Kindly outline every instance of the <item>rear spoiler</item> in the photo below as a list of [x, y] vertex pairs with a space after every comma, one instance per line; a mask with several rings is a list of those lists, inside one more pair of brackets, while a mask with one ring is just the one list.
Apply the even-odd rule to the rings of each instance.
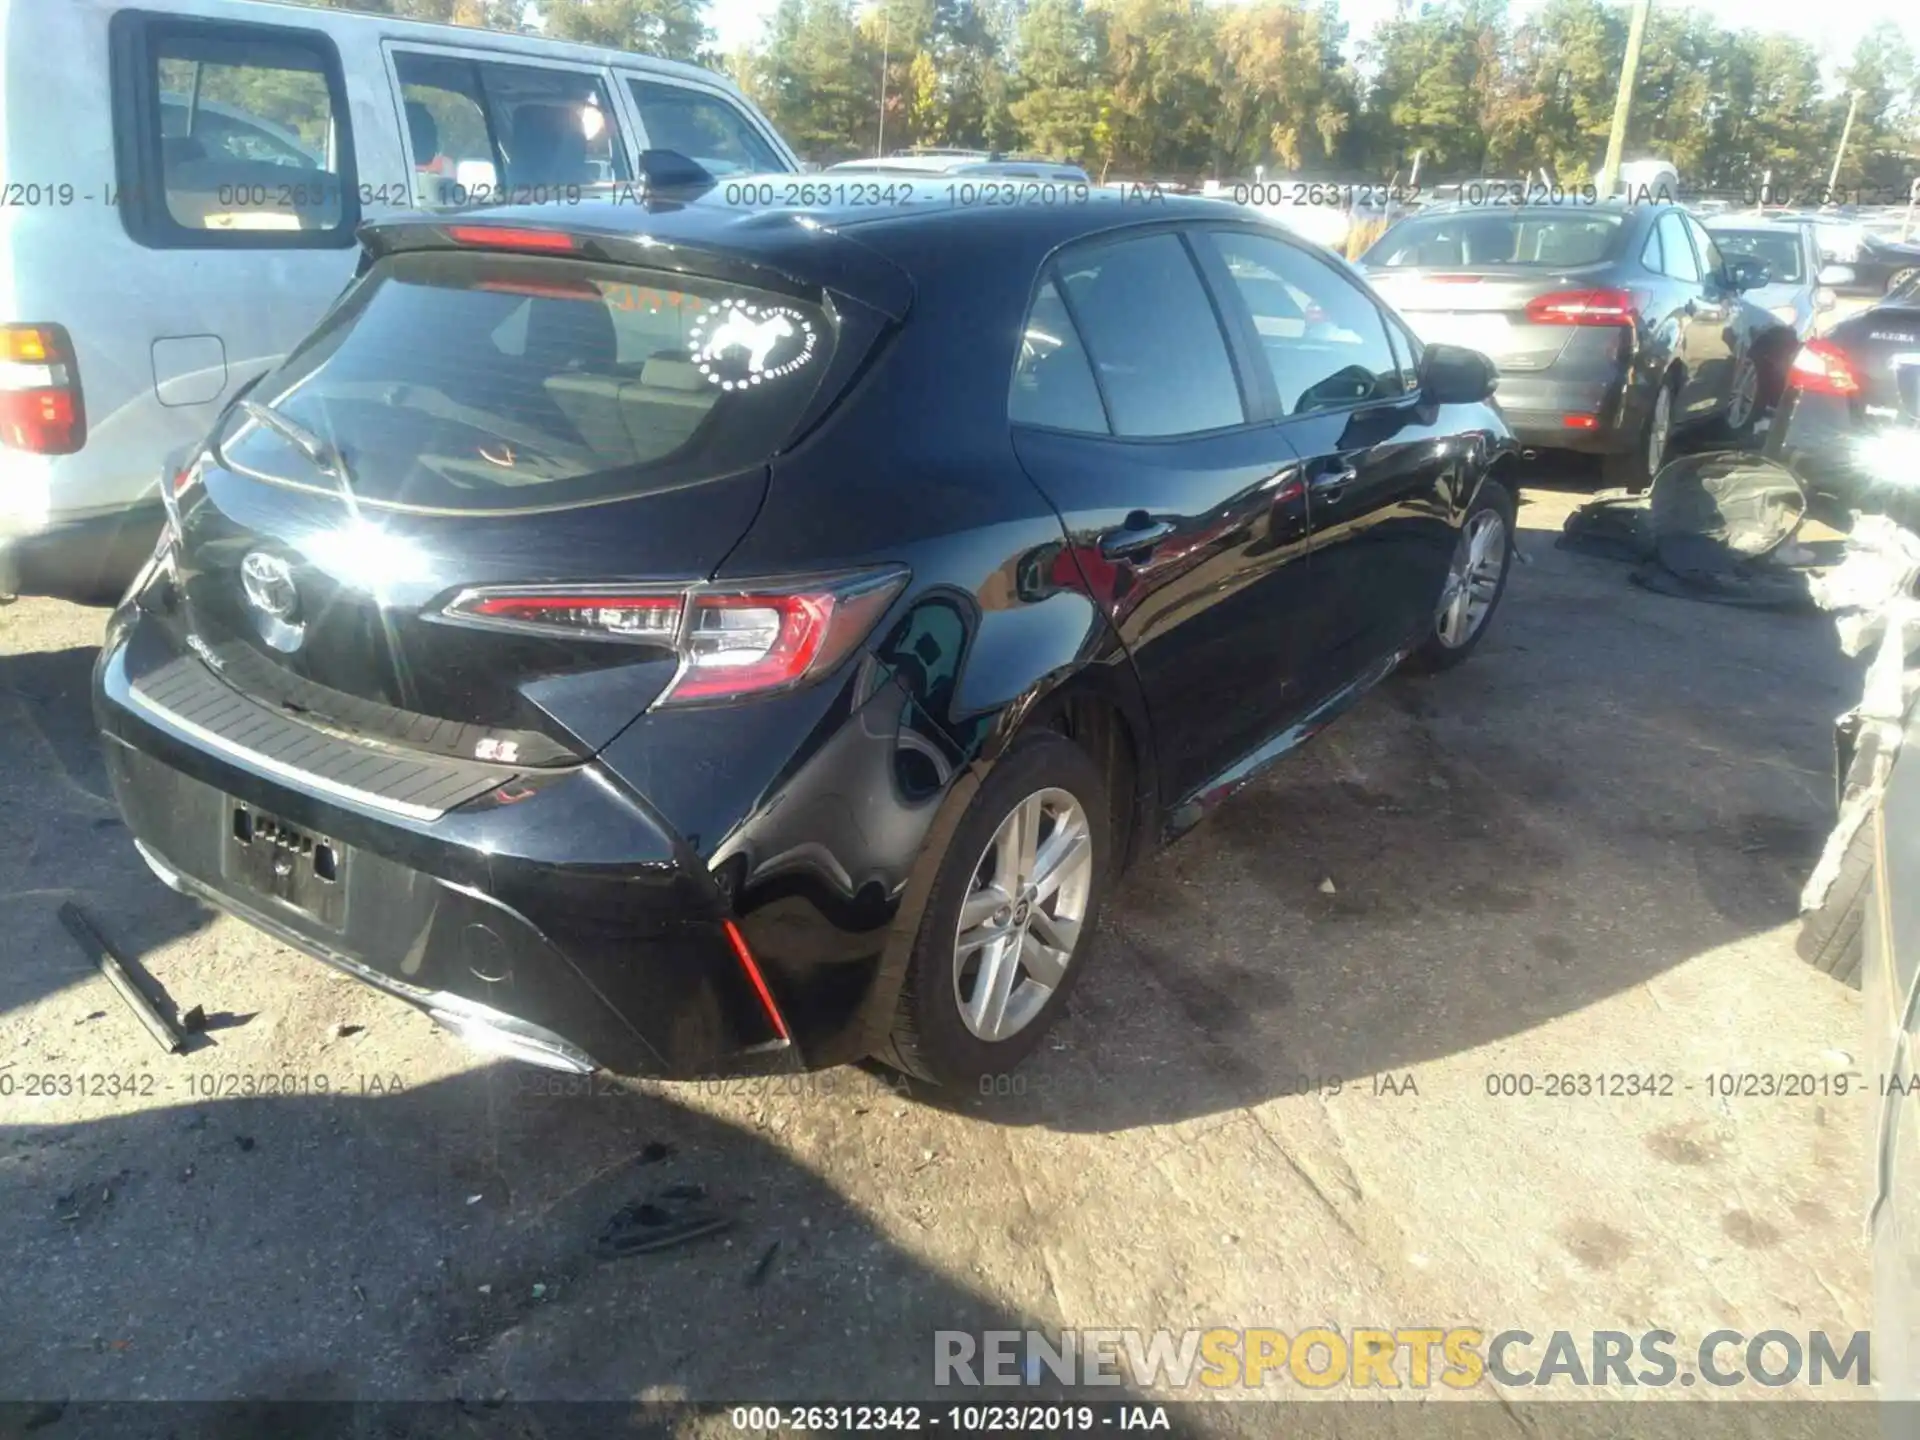
[[[899, 322], [911, 306], [914, 289], [910, 276], [891, 260], [804, 211], [731, 206], [716, 198], [713, 186], [643, 191], [619, 186], [583, 187], [579, 203], [485, 207], [446, 214], [412, 214], [363, 223], [357, 234], [363, 248], [359, 274], [386, 254], [427, 249], [494, 249], [504, 253], [533, 252], [598, 262], [683, 272], [813, 299], [828, 290]], [[490, 232], [492, 241], [456, 238], [459, 232]]]

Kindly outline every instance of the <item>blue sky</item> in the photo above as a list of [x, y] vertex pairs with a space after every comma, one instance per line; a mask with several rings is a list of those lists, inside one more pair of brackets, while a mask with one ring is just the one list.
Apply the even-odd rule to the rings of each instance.
[[[1862, 34], [1879, 20], [1889, 19], [1901, 24], [1913, 49], [1920, 52], [1920, 7], [1912, 0], [1861, 0], [1833, 9], [1805, 0], [1702, 0], [1697, 6], [1726, 26], [1785, 31], [1810, 41], [1835, 63], [1845, 58]], [[740, 49], [758, 39], [763, 21], [774, 10], [775, 0], [713, 0], [708, 15], [724, 50]], [[1342, 11], [1356, 40], [1394, 12], [1397, 0], [1343, 0]], [[1536, 0], [1511, 0], [1510, 12], [1518, 19], [1535, 7]]]

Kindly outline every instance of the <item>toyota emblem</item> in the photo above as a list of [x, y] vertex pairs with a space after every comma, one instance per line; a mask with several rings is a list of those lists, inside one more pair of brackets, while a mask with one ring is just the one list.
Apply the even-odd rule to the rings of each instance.
[[290, 566], [283, 558], [261, 551], [254, 551], [245, 556], [241, 565], [242, 584], [248, 602], [267, 617], [282, 622], [291, 622], [298, 608], [298, 594]]

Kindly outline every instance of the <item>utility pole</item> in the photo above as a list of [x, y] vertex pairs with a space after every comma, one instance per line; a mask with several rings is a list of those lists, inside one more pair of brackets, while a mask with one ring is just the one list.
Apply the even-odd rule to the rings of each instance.
[[884, 135], [886, 94], [890, 39], [890, 5], [883, 4], [883, 56], [880, 77], [880, 91], [878, 125], [875, 158], [884, 158]]
[[1602, 167], [1599, 197], [1604, 199], [1613, 195], [1619, 173], [1643, 40], [1650, 8], [1650, 0], [1635, 0], [1605, 160]]
[[1860, 92], [1854, 89], [1850, 96], [1849, 108], [1828, 182], [1826, 203], [1834, 203], [1833, 196], [1836, 189], [1845, 151], [1856, 114]]

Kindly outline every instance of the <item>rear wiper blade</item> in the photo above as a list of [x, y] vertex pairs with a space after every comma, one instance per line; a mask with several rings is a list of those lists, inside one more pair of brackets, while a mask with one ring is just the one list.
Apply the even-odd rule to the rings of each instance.
[[320, 469], [335, 479], [350, 511], [358, 518], [357, 501], [348, 467], [339, 448], [283, 414], [251, 398], [243, 397], [237, 403], [240, 409], [290, 442]]

